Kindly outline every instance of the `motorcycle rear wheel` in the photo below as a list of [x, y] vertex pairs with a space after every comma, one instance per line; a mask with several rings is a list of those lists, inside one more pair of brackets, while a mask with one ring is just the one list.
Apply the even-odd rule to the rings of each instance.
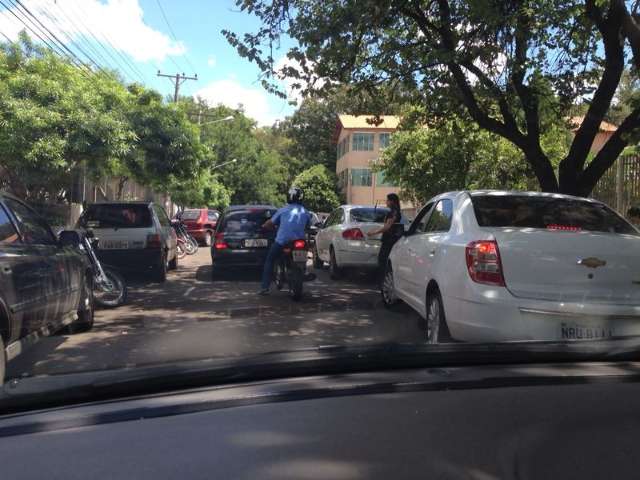
[[127, 295], [127, 288], [125, 280], [120, 273], [108, 267], [103, 267], [103, 270], [111, 286], [104, 285], [96, 279], [94, 282], [94, 300], [96, 304], [104, 308], [113, 308], [121, 305], [125, 303]]
[[289, 292], [291, 297], [294, 301], [298, 301], [302, 299], [303, 293], [303, 272], [298, 268], [293, 267], [289, 271]]

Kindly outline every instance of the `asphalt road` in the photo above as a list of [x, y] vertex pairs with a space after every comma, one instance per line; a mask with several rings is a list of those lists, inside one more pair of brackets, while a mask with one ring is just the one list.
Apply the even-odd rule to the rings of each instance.
[[260, 272], [251, 270], [230, 272], [211, 279], [210, 255], [207, 248], [201, 248], [197, 254], [182, 260], [177, 271], [171, 272], [165, 284], [151, 283], [142, 278], [130, 278], [128, 303], [116, 309], [96, 311], [96, 326], [89, 332], [70, 336], [64, 335], [45, 338], [8, 364], [7, 378], [91, 371], [219, 357], [246, 355], [334, 345], [366, 345], [388, 343], [423, 343], [425, 334], [423, 323], [415, 313], [406, 306], [392, 312], [383, 307], [372, 275], [352, 271], [344, 280], [332, 281], [326, 270], [315, 270], [318, 279], [305, 284], [305, 295], [301, 302], [293, 302], [285, 292], [274, 292], [268, 297], [258, 297]]

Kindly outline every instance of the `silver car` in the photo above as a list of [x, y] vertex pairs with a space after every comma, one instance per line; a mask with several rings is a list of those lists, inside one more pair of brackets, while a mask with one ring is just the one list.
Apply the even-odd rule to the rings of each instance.
[[331, 278], [336, 279], [340, 277], [345, 267], [376, 268], [378, 255], [381, 244], [381, 234], [368, 238], [367, 232], [378, 229], [382, 226], [390, 209], [383, 207], [356, 205], [343, 205], [331, 213], [316, 236], [314, 256], [314, 265], [318, 268], [322, 267], [325, 262], [329, 263]]

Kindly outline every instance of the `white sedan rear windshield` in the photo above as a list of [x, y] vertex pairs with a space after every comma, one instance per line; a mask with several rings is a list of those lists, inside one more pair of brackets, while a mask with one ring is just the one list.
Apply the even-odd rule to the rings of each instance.
[[363, 223], [384, 223], [386, 215], [389, 213], [389, 209], [385, 208], [355, 208], [350, 210], [350, 216], [352, 222]]
[[554, 230], [603, 232], [622, 234], [639, 234], [631, 225], [609, 208], [602, 204], [566, 198], [507, 195], [472, 195], [472, 201], [479, 226], [484, 227], [502, 227], [535, 228]]

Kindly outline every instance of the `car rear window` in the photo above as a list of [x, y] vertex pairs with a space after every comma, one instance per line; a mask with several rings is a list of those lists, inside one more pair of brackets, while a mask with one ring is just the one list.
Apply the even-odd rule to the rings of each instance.
[[500, 227], [537, 228], [557, 230], [602, 232], [639, 235], [631, 225], [609, 208], [602, 204], [573, 199], [550, 197], [490, 195], [472, 195], [472, 201], [479, 226], [484, 227]]
[[199, 218], [200, 216], [201, 211], [196, 209], [188, 209], [190, 210], [186, 210], [182, 213], [181, 218], [184, 220], [195, 220]]
[[153, 225], [150, 211], [148, 205], [124, 204], [109, 204], [107, 205], [92, 205], [81, 215], [79, 222], [80, 226], [86, 228], [148, 228]]
[[350, 210], [350, 216], [352, 222], [364, 223], [384, 223], [386, 215], [389, 213], [389, 209], [385, 208], [355, 208]]
[[223, 219], [220, 231], [226, 233], [254, 233], [260, 230], [261, 226], [277, 211], [274, 210], [258, 209], [252, 209], [248, 210], [235, 210], [227, 213]]

